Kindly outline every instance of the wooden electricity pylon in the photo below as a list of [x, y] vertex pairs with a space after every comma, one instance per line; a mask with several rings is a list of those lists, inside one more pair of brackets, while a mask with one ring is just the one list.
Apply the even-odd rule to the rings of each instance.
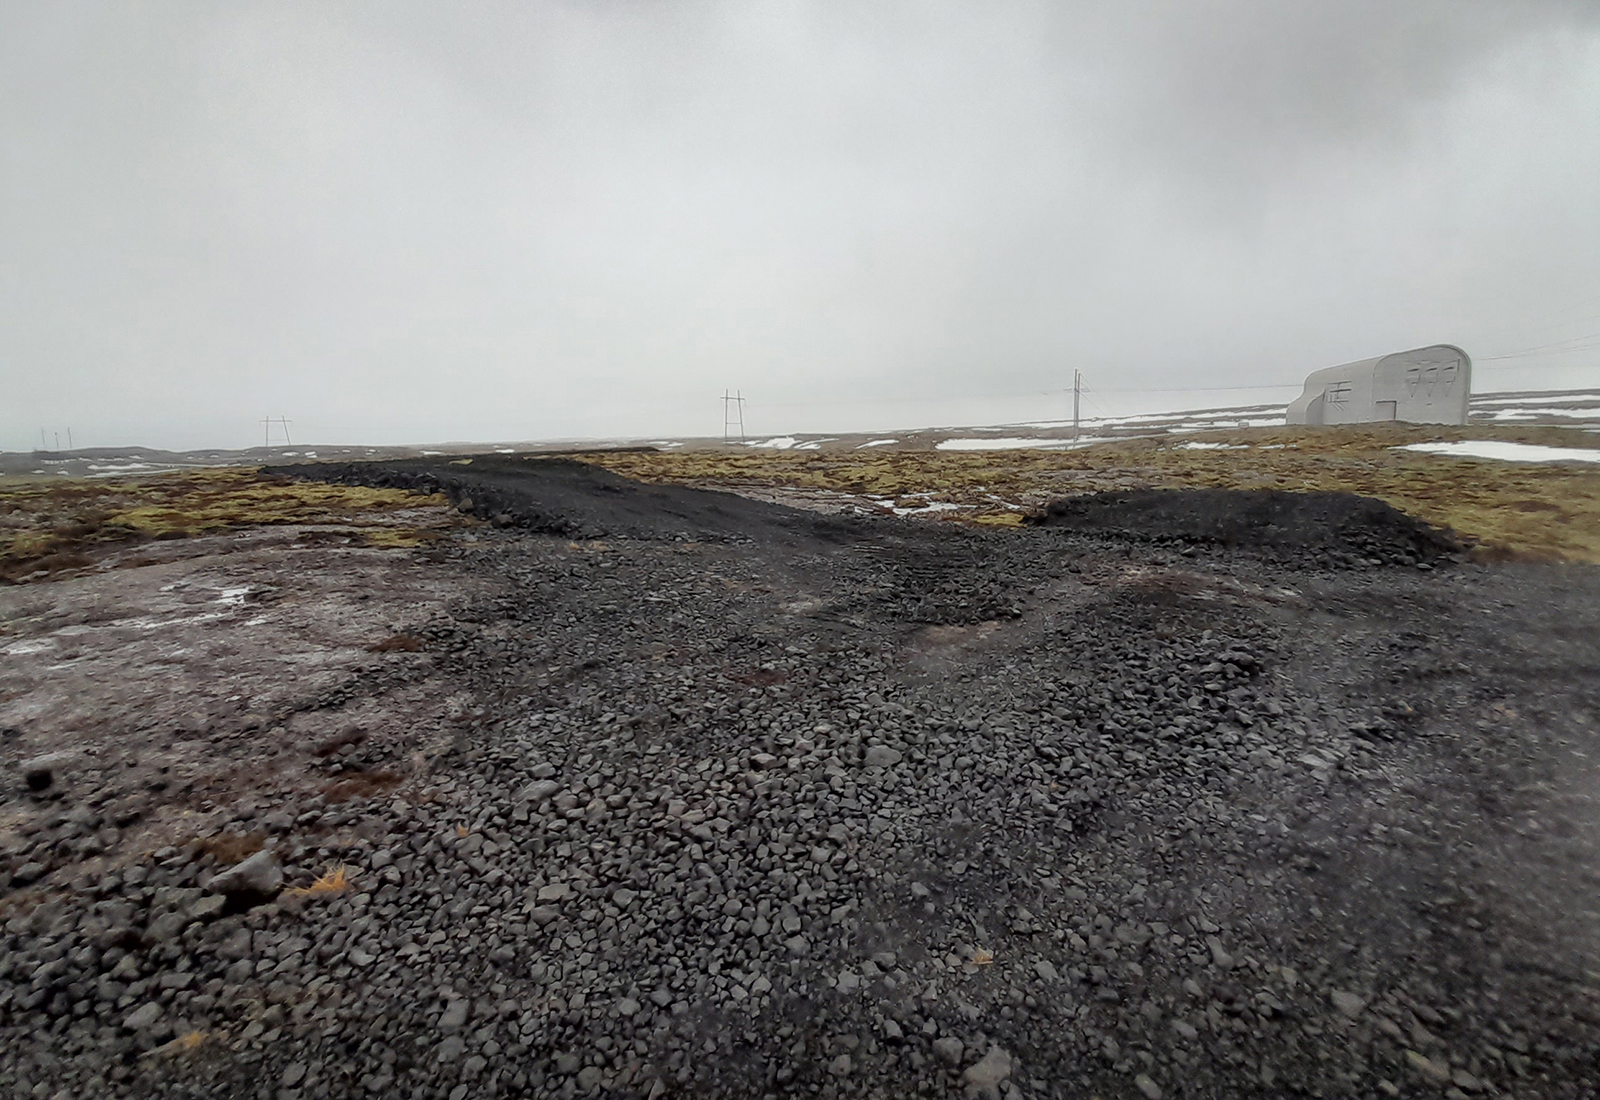
[[279, 425], [285, 438], [285, 445], [293, 445], [289, 433], [289, 426], [291, 422], [281, 416], [277, 418], [264, 418], [261, 422], [264, 427], [264, 447], [270, 448], [271, 444], [270, 439], [271, 429], [274, 424]]
[[745, 430], [743, 418], [743, 404], [742, 391], [731, 392], [726, 390], [723, 397], [725, 414], [724, 427], [724, 441], [728, 442], [730, 438], [730, 431], [736, 424], [740, 441], [745, 442]]

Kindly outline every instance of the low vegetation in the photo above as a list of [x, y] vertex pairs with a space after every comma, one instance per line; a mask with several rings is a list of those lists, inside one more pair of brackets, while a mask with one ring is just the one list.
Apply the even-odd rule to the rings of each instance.
[[[1152, 487], [1204, 487], [1347, 491], [1383, 499], [1403, 511], [1461, 534], [1488, 556], [1600, 563], [1600, 467], [1571, 464], [1529, 464], [1435, 456], [1395, 449], [1410, 442], [1480, 438], [1591, 448], [1600, 443], [1592, 434], [1561, 428], [1436, 428], [1396, 424], [1324, 429], [1243, 429], [1111, 442], [1072, 450], [945, 452], [935, 450], [777, 451], [710, 448], [671, 452], [630, 451], [586, 456], [588, 460], [639, 480], [738, 490], [839, 495], [871, 508], [926, 509], [931, 518], [1011, 526], [1052, 499], [1078, 493]], [[143, 542], [198, 536], [263, 525], [302, 525], [318, 536], [355, 540], [372, 547], [415, 548], [467, 520], [442, 510], [422, 520], [407, 511], [447, 501], [399, 490], [300, 481], [243, 469], [183, 471], [132, 479], [20, 479], [0, 483], [0, 584], [43, 578], [92, 565], [110, 551]]]
[[730, 488], [795, 489], [848, 494], [911, 508], [936, 501], [963, 506], [939, 516], [956, 521], [1009, 524], [1051, 499], [1075, 493], [1149, 487], [1272, 488], [1290, 490], [1341, 490], [1378, 498], [1431, 523], [1453, 529], [1490, 555], [1600, 563], [1600, 468], [1570, 464], [1537, 464], [1441, 457], [1394, 449], [1408, 443], [1440, 439], [1489, 438], [1567, 447], [1595, 447], [1600, 441], [1586, 433], [1563, 428], [1436, 428], [1396, 424], [1324, 429], [1285, 428], [1219, 431], [1155, 439], [1135, 439], [1064, 451], [1030, 450], [975, 452], [904, 451], [830, 452], [700, 450], [675, 453], [620, 453], [591, 459], [617, 472], [643, 480]]
[[220, 469], [172, 473], [134, 479], [34, 479], [0, 483], [0, 584], [35, 579], [94, 564], [105, 552], [145, 541], [182, 538], [259, 526], [293, 524], [323, 529], [322, 534], [359, 539], [366, 545], [411, 547], [437, 536], [437, 518], [426, 524], [407, 522], [401, 513], [428, 504], [444, 505], [443, 497], [424, 498], [407, 491], [336, 485], [264, 475], [252, 470]]

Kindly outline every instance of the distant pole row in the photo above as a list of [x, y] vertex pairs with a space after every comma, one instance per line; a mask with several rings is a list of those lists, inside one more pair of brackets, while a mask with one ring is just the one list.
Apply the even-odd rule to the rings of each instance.
[[[41, 451], [49, 451], [53, 450], [59, 452], [61, 448], [61, 434], [58, 430], [52, 433], [54, 440], [54, 449], [50, 445], [45, 427], [41, 427]], [[73, 450], [74, 446], [71, 428], [66, 428], [67, 439], [67, 450]]]
[[[740, 442], [746, 442], [746, 436], [743, 414], [744, 399], [741, 390], [725, 389], [722, 399], [724, 406], [724, 442], [731, 442], [736, 430]], [[1084, 386], [1082, 370], [1075, 369], [1073, 382], [1072, 439], [1079, 440], [1081, 427], [1081, 403]], [[274, 421], [262, 421], [267, 425]], [[285, 438], [287, 441], [287, 431], [285, 427]]]

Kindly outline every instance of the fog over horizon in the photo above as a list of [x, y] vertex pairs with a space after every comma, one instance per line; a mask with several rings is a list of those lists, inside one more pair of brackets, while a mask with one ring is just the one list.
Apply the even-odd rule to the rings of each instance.
[[1286, 401], [1311, 369], [1436, 342], [1459, 343], [1474, 357], [1476, 391], [1600, 386], [1600, 5], [1589, 0], [1101, 3], [771, 2], [422, 4], [391, 3], [0, 3], [0, 449], [26, 450], [69, 426], [77, 446], [246, 447], [260, 442], [262, 416], [288, 416], [297, 444], [352, 444], [719, 435], [724, 389], [742, 390], [751, 433], [868, 430], [1062, 417], [1074, 368], [1086, 372], [1096, 413]]

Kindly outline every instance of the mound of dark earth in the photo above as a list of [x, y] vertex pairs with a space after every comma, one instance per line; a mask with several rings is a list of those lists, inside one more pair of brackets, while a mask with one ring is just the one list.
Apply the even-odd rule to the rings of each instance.
[[1057, 501], [1029, 520], [1032, 525], [1063, 528], [1138, 540], [1206, 543], [1229, 548], [1254, 548], [1300, 553], [1335, 561], [1373, 559], [1386, 564], [1428, 563], [1460, 555], [1464, 548], [1452, 533], [1436, 528], [1377, 499], [1339, 492], [1287, 492], [1278, 490], [1156, 489], [1086, 495]]
[[478, 456], [467, 459], [424, 458], [393, 461], [284, 466], [265, 469], [267, 473], [346, 484], [442, 493], [463, 510], [505, 526], [575, 538], [622, 537], [649, 539], [745, 539], [791, 541], [798, 539], [847, 537], [856, 528], [848, 521], [828, 518], [730, 494], [671, 485], [653, 485], [621, 477], [600, 467], [567, 458]]

